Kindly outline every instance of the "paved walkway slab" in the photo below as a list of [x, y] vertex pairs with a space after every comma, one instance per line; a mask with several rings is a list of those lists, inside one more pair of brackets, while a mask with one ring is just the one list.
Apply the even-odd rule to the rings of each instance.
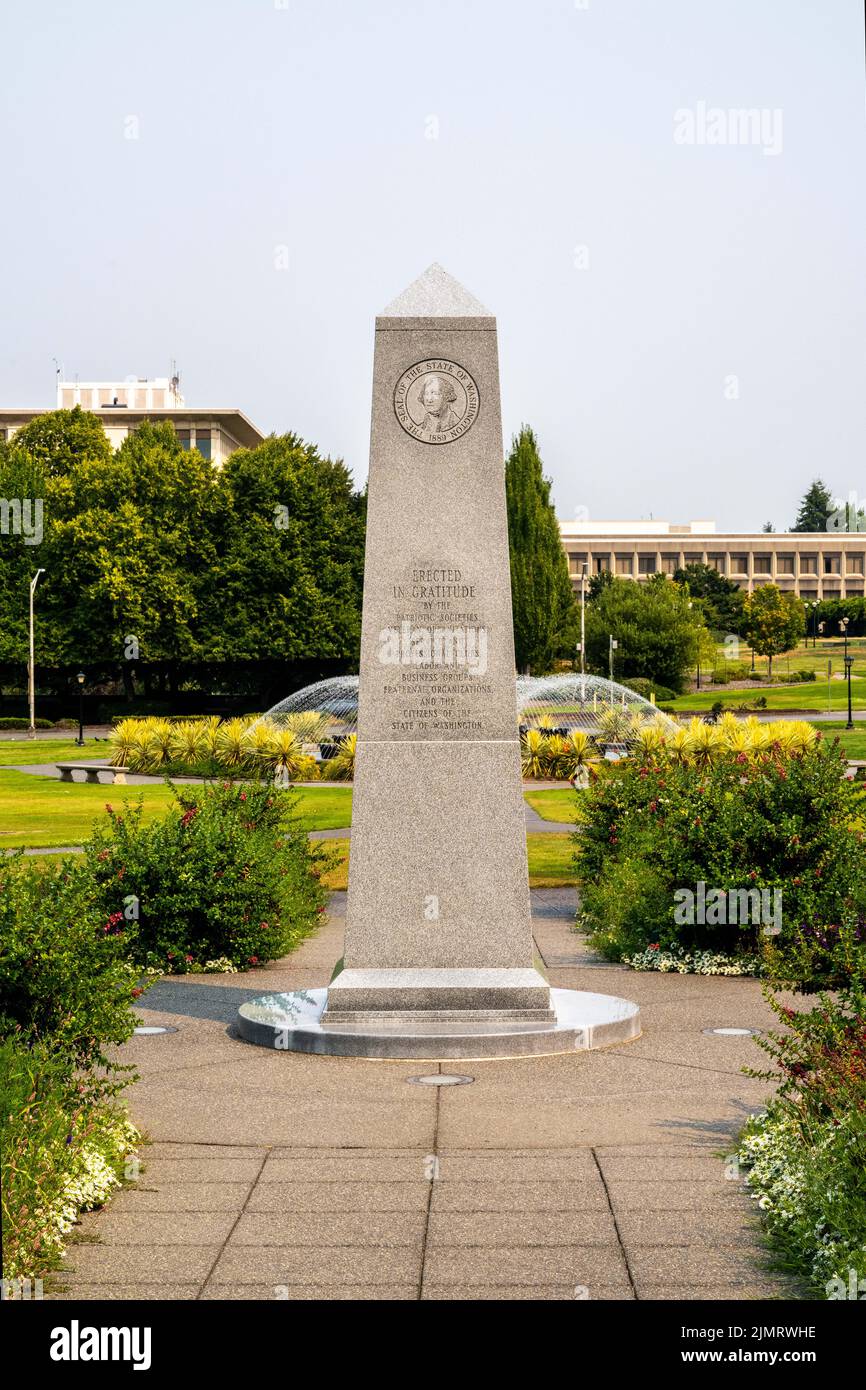
[[[133, 1119], [149, 1136], [138, 1181], [80, 1224], [84, 1242], [71, 1245], [58, 1298], [505, 1300], [740, 1298], [786, 1297], [787, 1285], [764, 1272], [753, 1206], [725, 1161], [741, 1123], [766, 1100], [768, 1084], [744, 1077], [741, 1068], [761, 1057], [750, 1038], [708, 1037], [701, 1029], [728, 1023], [764, 1029], [773, 1023], [756, 980], [637, 974], [594, 958], [570, 928], [576, 904], [572, 890], [533, 891], [536, 946], [555, 985], [620, 994], [640, 1002], [644, 1031], [641, 1039], [598, 1052], [546, 1058], [444, 1065], [269, 1053], [232, 1035], [237, 1003], [265, 992], [325, 985], [342, 950], [344, 895], [335, 894], [323, 928], [292, 956], [244, 976], [184, 977], [163, 981], [147, 995], [142, 1021], [171, 1024], [177, 1032], [133, 1039], [121, 1052], [142, 1074], [129, 1096]], [[440, 1069], [472, 1075], [473, 1084], [450, 1088], [409, 1086], [410, 1077]]]

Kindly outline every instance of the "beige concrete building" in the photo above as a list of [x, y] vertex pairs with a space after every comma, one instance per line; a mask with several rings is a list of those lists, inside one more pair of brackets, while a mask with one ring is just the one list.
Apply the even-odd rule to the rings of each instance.
[[783, 591], [796, 593], [803, 601], [864, 595], [866, 564], [866, 532], [771, 533], [716, 533], [715, 523], [704, 519], [682, 524], [654, 521], [562, 521], [559, 526], [574, 588], [579, 591], [583, 564], [589, 577], [604, 570], [640, 581], [656, 573], [672, 575], [677, 569], [694, 562], [708, 564], [749, 592], [764, 583], [774, 583]]
[[[56, 409], [70, 409], [77, 405], [99, 416], [112, 447], [116, 448], [145, 420], [170, 420], [184, 448], [196, 448], [219, 467], [238, 447], [253, 448], [265, 437], [240, 410], [188, 407], [180, 393], [178, 376], [170, 378], [127, 378], [122, 381], [96, 382], [58, 381]], [[47, 411], [43, 409], [0, 409], [0, 438], [8, 439], [25, 424]]]

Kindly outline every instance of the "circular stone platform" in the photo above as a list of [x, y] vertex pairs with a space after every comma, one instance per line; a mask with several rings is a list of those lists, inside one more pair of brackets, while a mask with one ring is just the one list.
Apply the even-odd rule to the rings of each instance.
[[333, 1025], [325, 1028], [320, 1024], [328, 993], [325, 988], [262, 996], [239, 1007], [237, 1025], [240, 1035], [250, 1042], [278, 1050], [320, 1054], [389, 1059], [481, 1059], [547, 1055], [594, 1049], [635, 1039], [641, 1032], [638, 1004], [621, 998], [596, 993], [554, 988], [549, 992], [556, 1022], [540, 1025], [475, 1024], [471, 1031], [456, 1024], [434, 1028], [420, 1024], [408, 1032], [388, 1028], [338, 1031]]

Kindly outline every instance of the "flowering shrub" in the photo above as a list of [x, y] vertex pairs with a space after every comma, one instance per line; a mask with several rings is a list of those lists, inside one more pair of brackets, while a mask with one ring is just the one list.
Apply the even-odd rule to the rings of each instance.
[[0, 1112], [3, 1118], [2, 1179], [3, 1242], [3, 1278], [32, 1277], [55, 1266], [64, 1252], [67, 1237], [82, 1210], [101, 1205], [119, 1184], [123, 1159], [136, 1148], [140, 1136], [117, 1105], [96, 1103], [72, 1080], [66, 1060], [41, 1043], [29, 1048], [11, 1037], [0, 1043]]
[[866, 1279], [866, 967], [862, 940], [851, 925], [840, 928], [839, 941], [830, 950], [831, 973], [843, 986], [834, 996], [823, 992], [809, 1011], [795, 1011], [766, 989], [767, 997], [785, 1031], [775, 1030], [756, 1040], [773, 1061], [773, 1070], [751, 1074], [781, 1082], [766, 1114], [749, 1122], [741, 1138], [740, 1157], [747, 1170], [747, 1181], [760, 1208], [773, 1246], [783, 1263], [801, 1276], [814, 1294], [827, 1298], [858, 1296], [857, 1285]]
[[0, 863], [0, 1110], [2, 1120], [3, 1277], [35, 1277], [55, 1263], [81, 1207], [100, 1203], [118, 1182], [116, 1167], [137, 1137], [116, 1102], [117, 1093], [134, 1078], [133, 1068], [117, 1064], [112, 1049], [130, 1037], [136, 1021], [131, 1006], [148, 984], [128, 958], [136, 928], [122, 913], [106, 913], [87, 868], [78, 860], [42, 867], [16, 856]]
[[14, 1036], [27, 1044], [44, 1042], [88, 1074], [88, 1084], [109, 1095], [112, 1077], [122, 1074], [106, 1053], [108, 1046], [124, 1042], [131, 1036], [135, 1021], [130, 1007], [141, 994], [145, 983], [129, 957], [134, 948], [137, 926], [120, 912], [105, 907], [85, 864], [71, 859], [58, 865], [38, 866], [16, 854], [0, 864], [0, 1038]]
[[664, 973], [694, 974], [720, 976], [761, 976], [766, 972], [763, 958], [755, 953], [735, 955], [705, 951], [662, 950], [656, 943], [630, 956], [623, 956], [623, 962], [638, 971], [656, 971]]
[[138, 923], [133, 950], [136, 962], [170, 973], [242, 970], [285, 954], [314, 928], [325, 902], [319, 878], [327, 854], [309, 840], [293, 814], [293, 794], [262, 783], [233, 784], [229, 782], [175, 790], [176, 803], [162, 819], [143, 825], [141, 804], [126, 808], [122, 816], [109, 807], [106, 825], [98, 825], [84, 850], [104, 915], [134, 914]]
[[[688, 750], [679, 750], [677, 741], [608, 766], [576, 802], [579, 829], [575, 837], [577, 875], [582, 901], [581, 923], [591, 932], [594, 945], [611, 958], [634, 957], [655, 942], [663, 949], [752, 955], [770, 938], [780, 962], [802, 924], [837, 923], [866, 906], [866, 857], [863, 832], [852, 828], [856, 795], [842, 775], [844, 763], [836, 743], [784, 748], [777, 742], [753, 751], [714, 747], [709, 737], [702, 753], [696, 733]], [[760, 923], [715, 921], [710, 917], [685, 925], [677, 921], [677, 892], [695, 889], [700, 881], [723, 893], [754, 889], [781, 893], [781, 936], [767, 938]]]

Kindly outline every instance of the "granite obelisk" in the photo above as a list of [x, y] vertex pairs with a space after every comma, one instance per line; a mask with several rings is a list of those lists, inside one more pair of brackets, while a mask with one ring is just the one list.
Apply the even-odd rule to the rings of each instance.
[[501, 1023], [517, 1027], [553, 1021], [548, 984], [533, 964], [524, 813], [519, 753], [496, 323], [494, 317], [438, 265], [433, 265], [377, 318], [376, 329], [358, 725], [344, 962], [329, 989], [323, 1027], [396, 1026]]

